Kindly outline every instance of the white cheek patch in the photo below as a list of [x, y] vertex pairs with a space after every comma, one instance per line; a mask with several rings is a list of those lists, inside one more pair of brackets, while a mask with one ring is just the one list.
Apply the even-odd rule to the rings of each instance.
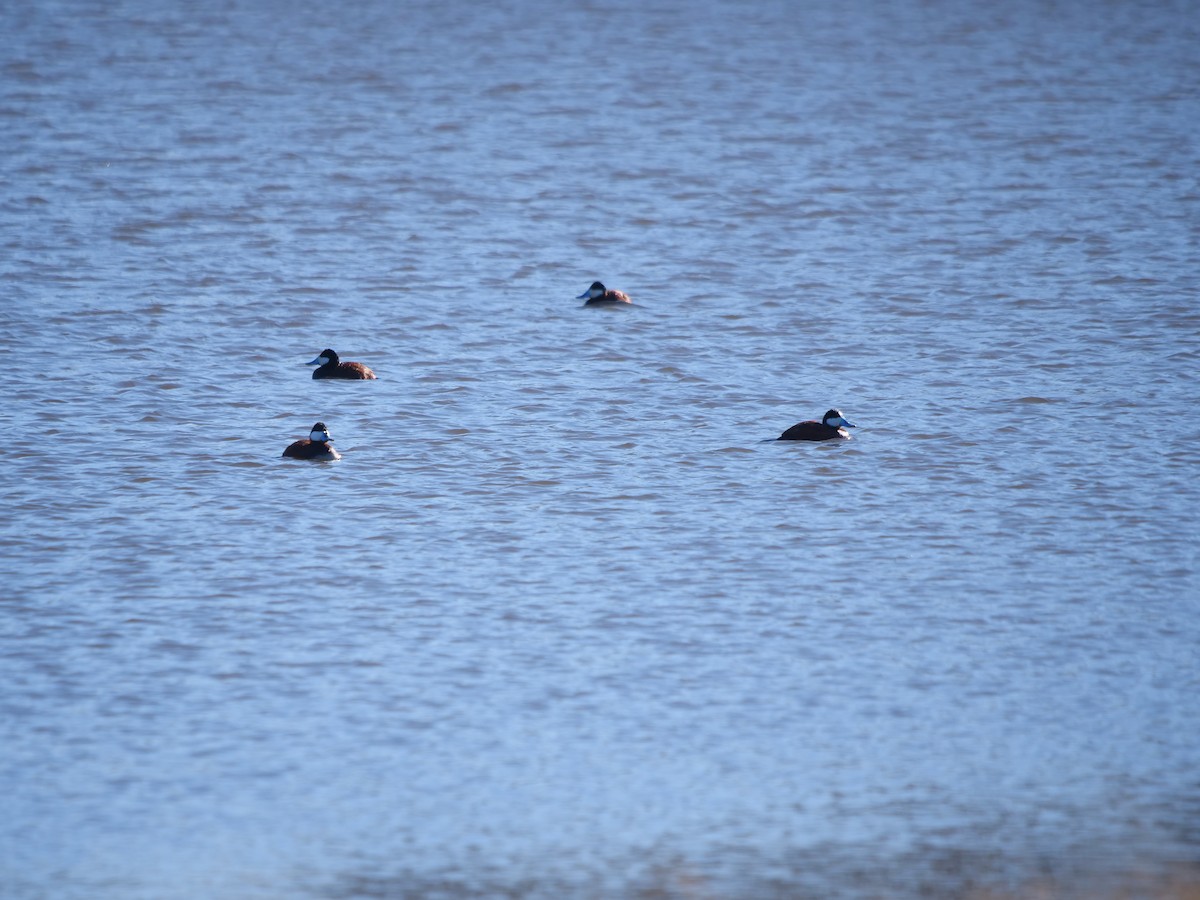
[[330, 361], [329, 357], [322, 356], [317, 359], [316, 363], [322, 366], [327, 365]]
[[332, 439], [328, 432], [316, 431], [315, 430], [310, 433], [310, 440], [314, 442], [318, 442], [322, 443], [327, 442], [332, 442]]

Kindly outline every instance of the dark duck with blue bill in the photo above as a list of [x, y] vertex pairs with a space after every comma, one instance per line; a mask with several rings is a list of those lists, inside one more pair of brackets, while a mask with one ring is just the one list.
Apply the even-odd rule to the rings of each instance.
[[350, 361], [342, 362], [336, 352], [327, 348], [320, 353], [317, 358], [306, 364], [319, 367], [313, 372], [313, 379], [370, 380], [378, 378], [374, 372], [363, 363]]
[[839, 409], [830, 409], [825, 414], [820, 422], [809, 420], [794, 425], [781, 434], [777, 440], [802, 441], [822, 441], [840, 439], [850, 439], [850, 434], [844, 429], [858, 427], [843, 417]]
[[324, 422], [316, 422], [312, 428], [308, 438], [296, 441], [288, 446], [283, 452], [282, 456], [286, 458], [321, 461], [333, 461], [341, 458], [339, 453], [332, 447], [333, 440]]
[[607, 289], [603, 283], [596, 281], [583, 293], [575, 299], [586, 299], [585, 306], [610, 306], [620, 304], [631, 304], [632, 302], [629, 296], [623, 292], [617, 290]]

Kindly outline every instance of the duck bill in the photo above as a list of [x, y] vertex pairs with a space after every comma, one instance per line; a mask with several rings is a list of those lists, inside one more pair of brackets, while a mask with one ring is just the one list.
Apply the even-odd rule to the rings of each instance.
[[581, 299], [590, 298], [591, 292], [586, 290], [585, 292], [577, 296], [576, 299]]
[[304, 365], [313, 366], [317, 366], [324, 365], [327, 360], [320, 356]]

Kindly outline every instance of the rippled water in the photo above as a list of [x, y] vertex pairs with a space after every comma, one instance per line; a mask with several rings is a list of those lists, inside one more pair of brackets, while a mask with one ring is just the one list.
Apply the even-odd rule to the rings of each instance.
[[[59, 0], [1, 7], [0, 344], [9, 360], [0, 668], [0, 893], [18, 898], [633, 897], [1182, 896], [1200, 868], [1199, 304], [1200, 18], [1194, 3], [704, 2], [672, 0], [173, 4]], [[815, 445], [764, 442], [834, 404], [860, 426], [851, 442]], [[326, 345], [377, 370], [376, 383], [313, 382], [302, 364]], [[345, 459], [316, 465], [278, 458], [320, 418]], [[631, 310], [583, 310], [574, 297], [597, 277], [635, 297]]]

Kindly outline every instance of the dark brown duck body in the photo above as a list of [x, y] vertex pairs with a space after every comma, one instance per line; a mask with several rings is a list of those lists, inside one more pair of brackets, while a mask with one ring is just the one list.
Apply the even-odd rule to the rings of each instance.
[[620, 304], [632, 304], [630, 297], [625, 293], [617, 290], [607, 289], [602, 283], [597, 281], [592, 284], [587, 291], [580, 295], [576, 299], [587, 299], [584, 306], [608, 306]]
[[315, 359], [307, 364], [319, 367], [313, 372], [312, 379], [370, 380], [378, 378], [374, 372], [363, 363], [350, 361], [342, 362], [336, 352], [327, 348]]
[[309, 438], [296, 441], [289, 445], [283, 452], [282, 457], [287, 458], [320, 461], [333, 461], [341, 458], [340, 454], [331, 446], [333, 440], [323, 422], [318, 422], [312, 428]]
[[805, 441], [848, 440], [851, 435], [844, 429], [857, 427], [845, 419], [839, 410], [831, 409], [824, 416], [821, 422], [809, 420], [794, 425], [785, 431], [777, 440]]

